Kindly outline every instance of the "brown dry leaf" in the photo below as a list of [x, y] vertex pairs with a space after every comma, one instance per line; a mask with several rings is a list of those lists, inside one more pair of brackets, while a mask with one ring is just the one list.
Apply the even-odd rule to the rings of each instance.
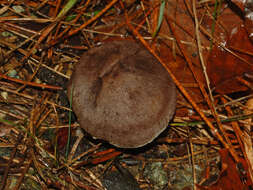
[[[236, 57], [230, 53], [229, 53], [220, 47], [214, 47], [212, 51], [208, 60], [207, 69], [208, 75], [209, 75], [212, 86], [215, 87], [217, 92], [222, 93], [229, 93], [247, 90], [248, 88], [240, 83], [237, 79], [237, 77], [242, 77], [245, 73], [249, 73], [253, 72], [253, 64], [249, 64], [253, 62], [253, 57], [248, 54], [252, 54], [253, 46], [249, 39], [245, 29], [243, 26], [235, 27], [231, 32], [230, 37], [227, 42], [227, 46], [241, 52], [235, 52], [240, 58]], [[241, 60], [244, 59], [245, 61]]]
[[[198, 85], [188, 64], [185, 60], [183, 56], [183, 51], [189, 58], [193, 65], [194, 72], [198, 75], [198, 79], [204, 84], [204, 79], [201, 67], [198, 61], [197, 48], [194, 43], [195, 39], [194, 28], [194, 24], [191, 16], [187, 9], [188, 1], [180, 0], [178, 1], [172, 1], [167, 4], [165, 15], [166, 15], [167, 21], [164, 19], [161, 26], [159, 35], [166, 38], [170, 38], [175, 40], [168, 41], [164, 40], [160, 45], [159, 50], [160, 55], [164, 61], [168, 63], [168, 66], [173, 72], [177, 78], [188, 91], [192, 97], [195, 101], [199, 101], [203, 99], [202, 95], [198, 87]], [[168, 22], [175, 23], [173, 31], [169, 26]], [[179, 49], [178, 44], [175, 42], [182, 43], [183, 49]], [[202, 41], [207, 42], [204, 36], [201, 34]], [[173, 35], [177, 34], [178, 38]]]
[[247, 168], [246, 165], [245, 160], [242, 159], [240, 160], [241, 164], [239, 164], [240, 165], [242, 165], [244, 169], [242, 169], [242, 167], [238, 167], [238, 162], [236, 164], [226, 149], [222, 149], [219, 151], [220, 153], [222, 164], [222, 168], [220, 175], [218, 179], [215, 183], [208, 187], [205, 187], [197, 185], [199, 190], [246, 190], [250, 189], [250, 186], [252, 189], [252, 184], [253, 183], [246, 179], [248, 179], [248, 173], [245, 169]]

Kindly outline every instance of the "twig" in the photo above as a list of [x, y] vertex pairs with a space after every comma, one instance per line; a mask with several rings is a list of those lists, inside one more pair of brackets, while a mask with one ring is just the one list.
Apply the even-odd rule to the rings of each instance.
[[15, 78], [9, 77], [5, 75], [1, 74], [0, 75], [0, 79], [2, 78], [7, 80], [22, 84], [31, 86], [36, 87], [49, 89], [56, 90], [60, 90], [64, 89], [62, 87], [54, 86], [50, 85], [40, 84], [33, 82], [26, 81]]

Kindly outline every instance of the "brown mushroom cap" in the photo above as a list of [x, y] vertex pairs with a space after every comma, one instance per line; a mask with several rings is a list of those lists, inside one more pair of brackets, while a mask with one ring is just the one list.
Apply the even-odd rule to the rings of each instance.
[[99, 47], [92, 48], [81, 57], [80, 62], [76, 65], [75, 70], [68, 85], [68, 95], [70, 99], [71, 90], [73, 84], [72, 103], [73, 109], [77, 117], [81, 127], [83, 128], [94, 137], [105, 140], [118, 147], [125, 148], [135, 148], [143, 146], [150, 142], [160, 134], [167, 126], [175, 111], [176, 101], [176, 89], [174, 84], [166, 71], [158, 61], [143, 47], [131, 41], [115, 41], [106, 43]]

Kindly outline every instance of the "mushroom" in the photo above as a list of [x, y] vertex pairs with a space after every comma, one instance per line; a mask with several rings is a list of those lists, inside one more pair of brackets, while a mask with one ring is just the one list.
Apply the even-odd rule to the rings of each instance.
[[162, 65], [143, 47], [132, 41], [112, 41], [91, 49], [82, 56], [73, 73], [67, 87], [69, 99], [72, 99], [72, 106], [81, 127], [94, 137], [107, 141], [116, 147], [125, 148], [137, 148], [146, 145], [155, 139], [167, 126], [174, 114], [176, 105], [176, 89], [175, 85]]

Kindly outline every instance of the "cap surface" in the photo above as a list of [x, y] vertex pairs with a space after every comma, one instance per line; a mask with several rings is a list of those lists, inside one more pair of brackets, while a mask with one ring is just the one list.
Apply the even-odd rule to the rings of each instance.
[[71, 99], [71, 90], [73, 85], [72, 102], [72, 106], [74, 111], [77, 116], [80, 126], [93, 136], [97, 138], [105, 140], [118, 147], [125, 148], [135, 148], [143, 146], [150, 142], [160, 134], [167, 126], [175, 111], [176, 101], [176, 89], [167, 72], [146, 49], [134, 42], [128, 41], [113, 41], [91, 49], [84, 54], [76, 66], [68, 85], [68, 95]]

